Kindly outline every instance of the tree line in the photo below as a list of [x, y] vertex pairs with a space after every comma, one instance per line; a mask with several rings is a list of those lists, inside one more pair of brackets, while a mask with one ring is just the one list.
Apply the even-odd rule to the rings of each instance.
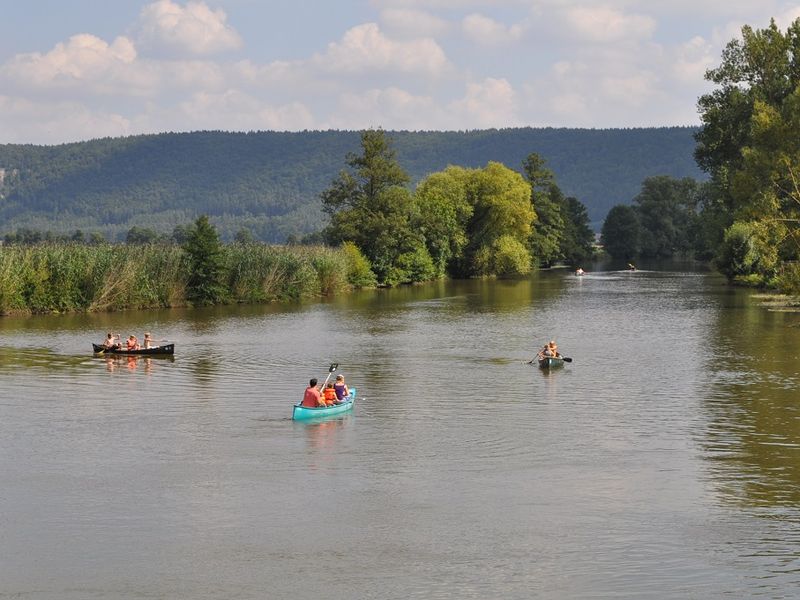
[[364, 131], [361, 136], [361, 152], [347, 154], [346, 166], [321, 195], [323, 209], [330, 219], [320, 236], [330, 246], [351, 242], [366, 258], [379, 284], [392, 285], [430, 280], [447, 276], [456, 277], [494, 276], [511, 277], [528, 274], [535, 266], [549, 266], [558, 261], [578, 262], [590, 259], [593, 252], [593, 238], [586, 209], [577, 199], [564, 196], [542, 157], [533, 152], [524, 161], [522, 174], [494, 161], [481, 168], [450, 167], [426, 176], [413, 191], [409, 188], [410, 176], [399, 164], [390, 139], [382, 129]]
[[800, 294], [800, 18], [782, 32], [773, 21], [764, 30], [743, 26], [740, 37], [730, 41], [723, 52], [720, 66], [707, 70], [706, 77], [716, 88], [698, 99], [702, 127], [696, 134], [695, 159], [711, 179], [703, 184], [688, 178], [659, 177], [647, 179], [632, 206], [614, 206], [603, 224], [602, 241], [606, 250], [615, 257], [692, 255], [713, 261], [717, 268], [732, 281], [777, 288], [788, 293]]
[[[202, 131], [109, 138], [52, 146], [0, 144], [0, 236], [22, 227], [64, 235], [78, 230], [101, 233], [110, 242], [124, 241], [128, 230], [135, 226], [154, 229], [161, 235], [170, 235], [175, 224], [191, 222], [203, 213], [208, 215], [226, 243], [244, 226], [259, 241], [282, 244], [289, 236], [301, 237], [316, 230], [322, 214], [318, 196], [338, 173], [346, 153], [359, 151], [360, 131], [247, 132]], [[455, 132], [389, 131], [401, 165], [409, 172], [412, 185], [452, 164], [476, 169], [494, 161], [518, 169], [530, 151], [545, 156], [566, 195], [578, 198], [586, 205], [591, 222], [599, 225], [611, 205], [632, 198], [644, 177], [654, 174], [702, 176], [692, 157], [694, 128], [591, 129], [515, 128]]]

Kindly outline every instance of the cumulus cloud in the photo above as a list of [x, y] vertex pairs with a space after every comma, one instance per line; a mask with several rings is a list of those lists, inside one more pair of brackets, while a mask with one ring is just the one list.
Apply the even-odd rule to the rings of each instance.
[[226, 23], [227, 17], [224, 11], [210, 9], [204, 2], [191, 0], [184, 6], [169, 0], [159, 0], [144, 7], [141, 12], [137, 29], [137, 38], [142, 47], [156, 53], [163, 53], [174, 56], [204, 56], [236, 49], [242, 47], [242, 41], [238, 33]]
[[344, 73], [361, 73], [373, 71], [382, 71], [435, 76], [443, 71], [449, 65], [443, 49], [433, 39], [425, 38], [406, 41], [395, 41], [384, 35], [376, 23], [366, 23], [353, 28], [346, 32], [341, 41], [329, 44], [325, 54], [315, 56], [314, 61], [321, 69]]
[[428, 12], [420, 10], [400, 8], [390, 8], [381, 11], [381, 21], [390, 31], [409, 37], [434, 37], [446, 33], [451, 27], [449, 22]]
[[299, 130], [313, 127], [313, 117], [307, 107], [299, 102], [292, 102], [285, 105], [272, 105], [261, 99], [238, 90], [232, 89], [217, 94], [202, 92], [194, 95], [179, 105], [182, 116], [188, 123], [190, 128], [205, 128], [227, 130]]
[[517, 99], [515, 91], [506, 79], [487, 78], [480, 82], [473, 82], [468, 84], [464, 97], [448, 104], [448, 111], [453, 113], [461, 124], [461, 128], [483, 128], [516, 126], [520, 124], [517, 114]]
[[511, 26], [507, 26], [495, 20], [481, 14], [473, 13], [465, 17], [462, 22], [462, 27], [466, 36], [477, 43], [488, 45], [495, 45], [517, 40], [521, 38], [524, 32], [523, 26], [516, 24]]
[[713, 51], [713, 44], [698, 35], [687, 42], [678, 46], [675, 52], [675, 56], [672, 62], [671, 71], [675, 80], [686, 85], [695, 84], [703, 80], [706, 70], [715, 66], [718, 60]]
[[606, 6], [582, 6], [568, 8], [564, 14], [568, 26], [583, 40], [602, 43], [607, 43], [623, 41], [629, 39], [639, 39], [651, 37], [656, 27], [656, 21], [650, 16], [627, 14]]
[[102, 110], [91, 109], [83, 104], [74, 102], [36, 102], [23, 98], [0, 95], [0, 131], [5, 132], [3, 143], [53, 143], [53, 140], [83, 140], [101, 137], [115, 137], [131, 134], [130, 121], [122, 115]]
[[441, 109], [433, 98], [426, 96], [417, 96], [397, 87], [392, 86], [384, 89], [372, 89], [357, 93], [347, 92], [341, 94], [335, 114], [330, 117], [329, 127], [340, 129], [357, 129], [381, 126], [391, 122], [392, 129], [421, 130], [441, 127]]

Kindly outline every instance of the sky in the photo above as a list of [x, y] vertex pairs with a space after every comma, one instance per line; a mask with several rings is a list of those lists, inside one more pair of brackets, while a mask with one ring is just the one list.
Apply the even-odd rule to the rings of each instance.
[[49, 144], [168, 131], [355, 130], [380, 127], [387, 130], [469, 130], [510, 127], [624, 128], [699, 124], [697, 98], [712, 89], [703, 74], [720, 63], [722, 50], [746, 25], [764, 29], [773, 17], [783, 31], [800, 13], [800, 3], [771, 0], [55, 0], [0, 0], [0, 143]]

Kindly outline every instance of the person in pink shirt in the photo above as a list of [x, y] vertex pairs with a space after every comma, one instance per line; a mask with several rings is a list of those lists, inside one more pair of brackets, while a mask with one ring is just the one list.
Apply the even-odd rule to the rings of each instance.
[[317, 378], [312, 378], [309, 383], [309, 386], [306, 388], [301, 406], [314, 408], [326, 405], [317, 386]]

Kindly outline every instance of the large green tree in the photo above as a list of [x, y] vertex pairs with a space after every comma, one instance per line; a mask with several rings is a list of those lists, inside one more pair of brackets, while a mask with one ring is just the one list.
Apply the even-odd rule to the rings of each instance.
[[451, 166], [443, 171], [431, 174], [422, 181], [415, 190], [414, 199], [416, 206], [415, 228], [424, 238], [426, 247], [435, 266], [437, 276], [444, 276], [454, 263], [460, 258], [467, 243], [466, 226], [474, 210], [467, 197], [467, 188], [471, 172], [463, 168]]
[[[792, 23], [785, 33], [780, 31], [773, 20], [767, 28], [760, 30], [744, 26], [741, 38], [732, 40], [725, 48], [720, 66], [707, 72], [707, 78], [718, 87], [698, 100], [703, 126], [697, 137], [696, 156], [700, 165], [712, 175], [716, 196], [709, 213], [728, 229], [718, 257], [720, 269], [731, 277], [757, 277], [765, 282], [781, 271], [787, 262], [796, 260], [800, 255], [800, 235], [797, 227], [800, 217], [800, 197], [796, 178], [800, 171], [800, 19]], [[723, 208], [727, 213], [727, 220], [719, 219]], [[752, 259], [754, 251], [762, 255], [758, 260]], [[770, 258], [775, 253], [777, 262]]]
[[535, 215], [530, 199], [530, 186], [520, 174], [497, 162], [489, 162], [485, 168], [472, 170], [467, 187], [468, 202], [473, 206], [473, 212], [467, 224], [467, 236], [468, 240], [460, 270], [462, 274], [482, 276], [492, 275], [513, 276], [529, 273], [531, 269], [531, 257], [527, 247]]
[[335, 246], [346, 241], [352, 241], [369, 260], [380, 283], [391, 285], [399, 283], [429, 279], [435, 276], [435, 266], [425, 246], [422, 234], [412, 226], [415, 218], [415, 206], [411, 193], [407, 188], [410, 178], [398, 163], [389, 139], [381, 129], [364, 131], [361, 136], [361, 154], [349, 153], [346, 158], [347, 166], [321, 195], [323, 210], [330, 215], [330, 223], [323, 232], [327, 242]]
[[641, 226], [639, 222], [637, 212], [633, 207], [626, 205], [617, 205], [610, 210], [603, 224], [601, 235], [601, 242], [606, 251], [615, 259], [628, 260], [637, 256], [640, 250]]
[[595, 234], [590, 227], [588, 214], [586, 206], [574, 197], [566, 197], [563, 202], [562, 211], [565, 226], [562, 236], [560, 252], [564, 260], [572, 266], [579, 266], [593, 257]]
[[534, 208], [536, 216], [530, 240], [531, 253], [540, 265], [548, 267], [562, 258], [561, 246], [565, 228], [565, 221], [562, 210], [565, 201], [564, 196], [556, 183], [555, 177], [552, 171], [546, 167], [546, 161], [536, 153], [530, 153], [523, 162], [523, 173], [531, 187], [531, 203]]
[[648, 178], [643, 182], [641, 191], [634, 200], [641, 227], [640, 254], [647, 257], [666, 258], [678, 255], [690, 255], [694, 247], [692, 236], [695, 230], [696, 212], [699, 184], [690, 177], [678, 180], [667, 176], [656, 176]]

